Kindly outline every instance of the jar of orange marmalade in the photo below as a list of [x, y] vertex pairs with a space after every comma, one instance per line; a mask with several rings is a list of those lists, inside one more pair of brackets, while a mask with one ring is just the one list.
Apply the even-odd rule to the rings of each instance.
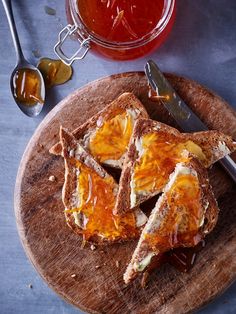
[[[84, 58], [89, 50], [97, 55], [114, 60], [129, 60], [141, 57], [149, 53], [155, 49], [164, 41], [171, 29], [175, 18], [175, 0], [66, 0], [66, 11], [69, 24], [59, 33], [59, 40], [54, 49], [59, 58], [66, 64], [70, 64], [75, 60]], [[79, 44], [78, 50], [70, 57], [63, 52], [62, 46], [69, 35], [77, 39]]]

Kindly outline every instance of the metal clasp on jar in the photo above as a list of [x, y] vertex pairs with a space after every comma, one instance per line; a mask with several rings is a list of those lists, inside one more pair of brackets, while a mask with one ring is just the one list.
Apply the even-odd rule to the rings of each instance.
[[80, 46], [78, 50], [70, 57], [65, 54], [62, 49], [63, 44], [67, 38], [67, 37], [77, 33], [78, 29], [79, 28], [75, 25], [71, 25], [69, 24], [61, 30], [58, 36], [58, 41], [56, 45], [54, 47], [54, 51], [56, 54], [65, 64], [70, 65], [76, 60], [78, 60], [83, 59], [86, 55], [90, 48], [90, 38], [84, 38], [80, 33], [80, 37], [78, 39]]

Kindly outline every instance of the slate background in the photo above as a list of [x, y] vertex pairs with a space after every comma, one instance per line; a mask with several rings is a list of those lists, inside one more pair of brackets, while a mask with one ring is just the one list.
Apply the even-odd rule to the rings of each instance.
[[[0, 169], [0, 207], [1, 211], [0, 226], [0, 313], [8, 314], [13, 313], [23, 314], [81, 313], [78, 310], [62, 301], [53, 291], [49, 289], [36, 272], [26, 257], [20, 242], [16, 228], [13, 205], [13, 192], [18, 165], [26, 145], [37, 126], [49, 110], [68, 94], [77, 88], [97, 78], [115, 73], [136, 70], [142, 70], [146, 58], [135, 61], [125, 62], [111, 62], [99, 59], [91, 54], [87, 56], [85, 60], [75, 63], [73, 79], [66, 84], [52, 89], [48, 95], [47, 104], [42, 114], [35, 119], [29, 119], [18, 110], [11, 96], [9, 86], [9, 76], [15, 64], [15, 54], [3, 8], [0, 3]], [[179, 0], [177, 8], [177, 18], [172, 32], [167, 41], [151, 56], [159, 65], [162, 70], [184, 75], [196, 80], [214, 90], [236, 108], [236, 0]], [[36, 50], [43, 56], [54, 57], [53, 46], [56, 41], [58, 32], [66, 22], [64, 7], [64, 1], [47, 0], [13, 0], [14, 13], [22, 45], [26, 58], [35, 64], [38, 60], [31, 51]], [[220, 297], [199, 312], [203, 314], [216, 313], [236, 313], [236, 284], [234, 284]], [[45, 5], [56, 10], [56, 15], [52, 16], [45, 13]], [[33, 288], [28, 288], [31, 283]]]

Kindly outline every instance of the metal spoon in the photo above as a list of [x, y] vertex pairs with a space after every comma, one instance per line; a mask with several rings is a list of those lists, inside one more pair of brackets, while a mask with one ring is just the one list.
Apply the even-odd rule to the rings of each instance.
[[[43, 78], [41, 72], [34, 66], [27, 61], [24, 57], [19, 40], [13, 15], [12, 9], [11, 0], [2, 0], [3, 5], [5, 10], [9, 25], [16, 53], [17, 63], [15, 68], [12, 73], [10, 80], [11, 91], [16, 103], [23, 113], [30, 117], [34, 117], [38, 115], [42, 110], [45, 99], [45, 86]], [[21, 69], [30, 69], [36, 71], [37, 75], [39, 78], [41, 90], [41, 98], [43, 103], [37, 102], [33, 105], [20, 102], [16, 97], [15, 92], [14, 81], [14, 77], [17, 71]]]

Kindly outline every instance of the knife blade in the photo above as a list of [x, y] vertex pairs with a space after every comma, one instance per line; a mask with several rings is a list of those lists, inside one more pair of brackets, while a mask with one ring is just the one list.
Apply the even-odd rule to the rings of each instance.
[[[162, 96], [160, 100], [168, 111], [172, 116], [180, 127], [184, 132], [189, 132], [204, 131], [209, 129], [207, 127], [200, 119], [188, 106], [180, 97], [176, 92], [155, 63], [154, 61], [150, 60], [145, 64], [145, 73], [148, 79], [150, 85], [157, 94], [158, 96]], [[236, 164], [230, 156], [227, 156], [220, 160], [220, 162], [224, 168], [234, 181], [236, 183]]]

